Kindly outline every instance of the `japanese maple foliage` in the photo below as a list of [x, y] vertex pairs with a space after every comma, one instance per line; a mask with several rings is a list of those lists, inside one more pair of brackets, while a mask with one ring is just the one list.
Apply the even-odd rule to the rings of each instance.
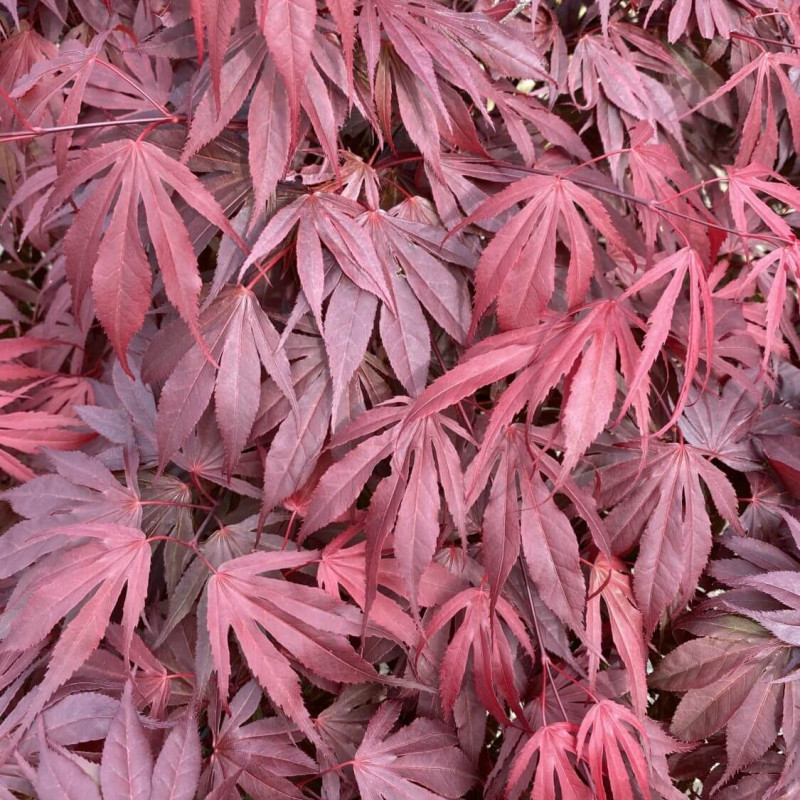
[[0, 799], [83, 800], [679, 800], [791, 800], [800, 796], [800, 276], [800, 5], [797, 0], [147, 0], [0, 0]]

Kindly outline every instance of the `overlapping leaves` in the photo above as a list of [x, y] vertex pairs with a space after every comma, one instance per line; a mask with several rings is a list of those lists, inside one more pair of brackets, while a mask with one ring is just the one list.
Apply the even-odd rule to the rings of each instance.
[[798, 685], [800, 424], [796, 287], [798, 283], [798, 22], [791, 7], [769, 2], [475, 3], [381, 0], [178, 0], [150, 3], [96, 0], [1, 1], [0, 22], [0, 467], [4, 490], [0, 547], [0, 796], [142, 800], [162, 798], [376, 800], [659, 798], [789, 798], [800, 792]]

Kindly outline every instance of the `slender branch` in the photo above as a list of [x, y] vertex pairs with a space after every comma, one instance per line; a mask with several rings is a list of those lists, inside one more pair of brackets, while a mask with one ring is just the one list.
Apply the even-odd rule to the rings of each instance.
[[0, 132], [0, 144], [15, 141], [30, 139], [62, 132], [84, 130], [129, 125], [148, 125], [169, 123], [178, 124], [185, 121], [185, 117], [181, 115], [151, 117], [132, 119], [116, 119], [66, 125], [46, 127], [34, 127], [26, 131]]
[[382, 180], [382, 182], [393, 187], [399, 191], [405, 198], [410, 199], [412, 198], [412, 195], [404, 188], [398, 183], [388, 178], [384, 177]]
[[780, 47], [784, 47], [796, 50], [800, 50], [800, 46], [794, 44], [789, 42], [784, 42], [774, 39], [748, 35], [737, 32], [731, 32], [730, 35], [733, 38], [754, 43], [759, 45], [768, 44]]
[[755, 234], [747, 232], [743, 232], [715, 222], [698, 219], [686, 214], [664, 207], [661, 203], [653, 205], [654, 210], [661, 212], [663, 214], [669, 214], [697, 224], [746, 239], [755, 239], [781, 245], [791, 245], [790, 241], [777, 235], [765, 234]]
[[[669, 208], [662, 202], [635, 195], [612, 187], [603, 186], [581, 178], [571, 177], [567, 179], [584, 188], [617, 197], [626, 201], [674, 216], [705, 227], [710, 228], [746, 239], [755, 239], [781, 245], [788, 245], [792, 243], [788, 240], [775, 234], [758, 234], [742, 232], [709, 220], [703, 220]], [[559, 178], [564, 177], [565, 173], [546, 170], [534, 167], [522, 167], [501, 161], [495, 161], [496, 165], [508, 167], [512, 166], [516, 170], [528, 172], [532, 174]]]
[[[602, 160], [615, 153], [603, 155], [584, 163], [573, 166], [560, 173], [535, 167], [525, 167], [498, 160], [493, 160], [494, 164], [501, 167], [511, 167], [516, 170], [549, 177], [567, 177], [572, 182], [584, 188], [618, 197], [623, 200], [674, 216], [702, 226], [747, 239], [755, 239], [785, 246], [792, 243], [778, 235], [744, 233], [712, 221], [700, 219], [669, 208], [664, 204], [669, 201], [661, 202], [635, 195], [620, 189], [600, 185], [582, 178], [571, 177], [575, 170], [594, 162]], [[391, 158], [374, 165], [377, 171], [387, 169], [407, 163], [422, 161], [423, 155], [410, 155]], [[725, 178], [714, 178], [690, 188], [698, 189]], [[626, 153], [630, 148], [623, 148], [618, 154]], [[680, 197], [690, 190], [684, 190], [675, 197]]]
[[214, 509], [219, 505], [218, 501], [209, 494], [202, 485], [196, 472], [192, 471], [190, 474], [193, 484], [200, 494], [213, 505]]

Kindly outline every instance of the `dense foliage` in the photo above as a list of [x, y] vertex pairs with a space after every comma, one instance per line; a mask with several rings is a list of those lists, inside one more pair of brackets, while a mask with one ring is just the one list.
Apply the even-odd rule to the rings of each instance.
[[270, 800], [647, 799], [789, 800], [800, 795], [800, 385], [798, 319], [800, 172], [800, 4], [783, 0], [254, 0], [0, 0], [0, 514], [0, 797], [57, 800]]

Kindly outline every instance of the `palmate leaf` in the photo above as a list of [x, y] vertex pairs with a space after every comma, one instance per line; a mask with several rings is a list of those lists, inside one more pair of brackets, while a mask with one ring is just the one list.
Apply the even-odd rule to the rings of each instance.
[[[361, 542], [347, 546], [355, 536], [357, 530], [351, 529], [332, 541], [323, 551], [317, 578], [319, 586], [335, 597], [341, 597], [342, 590], [352, 597], [362, 610], [368, 610], [370, 624], [381, 628], [388, 637], [411, 648], [417, 646], [421, 640], [419, 628], [398, 600], [379, 590], [385, 588], [405, 599], [409, 596], [409, 589], [397, 559], [389, 557], [393, 542], [392, 536], [386, 538], [375, 581], [376, 587], [368, 605], [367, 582], [364, 578], [366, 570], [367, 542]], [[431, 607], [439, 604], [443, 598], [448, 598], [463, 588], [463, 583], [436, 561], [431, 561], [418, 581], [417, 602], [418, 606]]]
[[43, 796], [51, 797], [55, 800], [79, 800], [83, 798], [87, 800], [101, 800], [100, 791], [91, 777], [76, 764], [66, 756], [52, 749], [45, 744], [40, 750], [40, 760], [35, 782], [36, 789]]
[[230, 473], [247, 441], [256, 418], [261, 391], [261, 369], [262, 365], [292, 406], [295, 414], [300, 414], [292, 382], [288, 359], [279, 345], [279, 335], [251, 292], [242, 286], [226, 290], [199, 316], [197, 326], [211, 356], [219, 362], [218, 369], [194, 343], [181, 321], [168, 325], [154, 341], [144, 360], [145, 378], [149, 381], [167, 378], [160, 399], [156, 429], [160, 463], [162, 468], [181, 446], [202, 417], [213, 395], [215, 400], [216, 416], [226, 449], [224, 473]]
[[[3, 653], [21, 652], [42, 641], [62, 618], [80, 608], [65, 626], [53, 651], [46, 675], [38, 686], [30, 707], [17, 706], [17, 714], [8, 716], [2, 727], [6, 733], [20, 722], [29, 723], [59, 687], [77, 671], [99, 645], [122, 591], [126, 587], [122, 615], [125, 650], [129, 648], [133, 633], [144, 605], [150, 566], [150, 545], [141, 530], [112, 524], [82, 523], [57, 528], [59, 543], [84, 542], [52, 553], [38, 562], [17, 585], [0, 618]], [[29, 538], [34, 540], [52, 533], [46, 530]]]
[[[123, 366], [128, 370], [127, 353], [132, 336], [141, 329], [150, 300], [151, 274], [138, 229], [138, 203], [143, 202], [148, 228], [168, 297], [199, 341], [203, 339], [198, 322], [198, 303], [201, 286], [196, 259], [185, 227], [161, 182], [167, 183], [194, 209], [235, 240], [240, 241], [215, 199], [193, 174], [154, 145], [137, 139], [115, 141], [87, 150], [82, 159], [64, 172], [56, 183], [48, 204], [53, 209], [71, 196], [76, 189], [110, 167], [110, 172], [95, 185], [95, 194], [103, 199], [102, 203], [87, 202], [76, 215], [74, 226], [84, 233], [84, 258], [80, 274], [72, 276], [75, 307], [79, 307], [83, 299], [81, 292], [91, 283], [97, 314]], [[109, 228], [103, 233], [103, 222], [112, 204], [116, 186], [120, 187]]]
[[[617, 552], [623, 552], [639, 539], [639, 554], [636, 562], [634, 589], [648, 632], [653, 630], [664, 612], [674, 604], [679, 609], [692, 592], [711, 552], [712, 531], [701, 483], [705, 485], [719, 514], [738, 532], [742, 531], [738, 517], [735, 493], [725, 475], [690, 445], [658, 443], [642, 463], [641, 453], [634, 450], [601, 472], [604, 487], [601, 496], [601, 503], [616, 507], [606, 519]], [[637, 475], [640, 482], [634, 489], [630, 482]]]
[[274, 61], [286, 87], [289, 104], [291, 129], [296, 130], [300, 108], [300, 95], [305, 79], [306, 72], [311, 62], [311, 48], [316, 17], [316, 4], [307, 0], [270, 0], [270, 2], [258, 3], [256, 10], [261, 28]]
[[711, 385], [705, 392], [696, 391], [690, 394], [689, 402], [679, 423], [680, 429], [689, 443], [733, 469], [749, 472], [755, 465], [756, 457], [753, 443], [748, 436], [756, 415], [758, 406], [757, 399], [744, 387], [729, 380], [719, 395]]
[[595, 254], [589, 231], [577, 208], [583, 209], [593, 226], [620, 252], [629, 252], [629, 248], [613, 224], [602, 202], [576, 184], [555, 176], [534, 175], [517, 182], [483, 203], [466, 218], [463, 225], [498, 216], [519, 203], [526, 203], [507, 225], [499, 231], [484, 252], [476, 271], [476, 290], [473, 329], [495, 299], [498, 303], [498, 318], [504, 328], [518, 328], [537, 323], [554, 290], [557, 234], [571, 252], [567, 283], [567, 301], [572, 309], [583, 302], [594, 270]]
[[355, 224], [355, 218], [361, 211], [360, 205], [328, 192], [319, 192], [298, 199], [278, 212], [260, 235], [244, 265], [244, 269], [273, 252], [282, 244], [294, 228], [298, 226], [296, 243], [299, 276], [305, 295], [320, 329], [324, 329], [322, 322], [322, 307], [324, 283], [324, 271], [321, 244], [325, 245], [344, 274], [356, 285], [394, 308], [387, 284], [387, 277], [383, 272], [372, 244], [360, 225]]
[[256, 681], [250, 681], [237, 692], [230, 702], [230, 712], [214, 736], [215, 751], [218, 755], [213, 784], [220, 787], [227, 780], [233, 780], [253, 797], [272, 796], [275, 792], [287, 797], [302, 797], [289, 779], [295, 776], [313, 773], [318, 769], [316, 763], [295, 744], [296, 728], [292, 722], [274, 716], [247, 722], [256, 710], [263, 694]]
[[[479, 109], [493, 96], [494, 90], [484, 73], [485, 65], [503, 75], [514, 78], [533, 76], [549, 79], [543, 71], [540, 55], [520, 33], [482, 13], [476, 12], [454, 14], [433, 3], [423, 2], [409, 6], [389, 0], [373, 0], [363, 5], [358, 20], [358, 31], [366, 58], [370, 92], [378, 109], [379, 130], [392, 143], [392, 132], [385, 113], [396, 94], [399, 112], [408, 133], [436, 174], [441, 179], [440, 137], [470, 152], [483, 152], [472, 120], [459, 94], [452, 90], [451, 85], [464, 92]], [[381, 45], [381, 33], [386, 35], [391, 48]]]
[[[116, 798], [125, 800], [191, 800], [197, 789], [201, 763], [200, 744], [193, 716], [189, 713], [172, 728], [158, 756], [154, 759], [144, 726], [133, 702], [131, 684], [127, 682], [116, 714], [108, 728], [99, 769], [99, 780], [103, 799]], [[49, 795], [63, 800], [76, 800], [80, 797], [101, 797], [98, 788], [81, 766], [60, 753], [45, 746], [37, 777], [39, 786], [53, 792], [56, 782], [61, 793]]]
[[399, 716], [400, 708], [396, 703], [383, 703], [371, 720], [353, 760], [353, 768], [361, 795], [370, 800], [399, 800], [404, 797], [413, 796], [433, 800], [437, 798], [458, 798], [464, 795], [475, 782], [475, 777], [468, 759], [458, 748], [455, 736], [437, 720], [420, 718], [396, 732], [390, 733]]
[[[633, 784], [622, 757], [624, 751], [630, 770], [643, 797], [649, 800], [652, 796], [649, 785], [646, 759], [640, 742], [632, 731], [639, 733], [642, 738], [646, 739], [647, 733], [639, 719], [626, 707], [608, 700], [601, 700], [590, 709], [583, 721], [577, 734], [577, 756], [587, 763], [593, 780], [596, 796], [601, 800], [612, 798], [633, 798]], [[605, 787], [606, 777], [611, 788], [611, 795], [607, 794]]]
[[[250, 130], [248, 159], [257, 208], [263, 208], [290, 167], [293, 137], [297, 132], [298, 120], [292, 114], [286, 80], [295, 80], [284, 77], [257, 24], [243, 27], [231, 40], [226, 60], [220, 68], [219, 81], [230, 89], [217, 102], [214, 72], [201, 83], [201, 90], [183, 156], [185, 161], [222, 133], [253, 91], [248, 113], [248, 123]], [[317, 32], [314, 36], [314, 46], [326, 52], [318, 66], [309, 59], [300, 85], [294, 88], [303, 116], [316, 132], [327, 157], [335, 165], [338, 161], [338, 144], [332, 131], [341, 123], [341, 103], [335, 102], [348, 88], [344, 61], [339, 51]], [[281, 63], [294, 74], [295, 67], [290, 60]], [[299, 15], [308, 21], [310, 6]], [[282, 8], [285, 13], [293, 4], [288, 1]]]
[[623, 294], [623, 299], [643, 291], [671, 273], [671, 278], [651, 313], [649, 326], [643, 345], [641, 355], [636, 364], [635, 374], [631, 377], [628, 396], [623, 405], [620, 416], [634, 403], [646, 382], [646, 378], [663, 347], [669, 335], [678, 295], [687, 277], [689, 281], [689, 335], [686, 344], [685, 372], [680, 393], [675, 403], [674, 411], [664, 429], [675, 422], [685, 406], [699, 363], [702, 348], [707, 364], [714, 356], [714, 308], [704, 263], [699, 253], [688, 246], [653, 266], [650, 270]]
[[[237, 20], [240, 4], [239, 0], [201, 0], [200, 6], [202, 10], [200, 16], [194, 15], [194, 22], [196, 31], [198, 23], [206, 27], [209, 59], [216, 106], [219, 108], [221, 103], [221, 72], [224, 59], [232, 34], [232, 29]], [[198, 39], [198, 45], [202, 49], [202, 34]]]
[[[765, 342], [762, 363], [767, 365], [773, 352], [779, 348], [781, 334], [791, 341], [793, 334], [785, 308], [790, 279], [796, 281], [800, 271], [798, 267], [800, 256], [800, 249], [796, 241], [787, 245], [776, 247], [762, 257], [754, 261], [751, 270], [719, 291], [718, 296], [737, 299], [743, 296], [755, 286], [762, 287], [761, 293], [766, 295], [765, 310]], [[768, 215], [774, 225], [781, 222], [780, 218], [773, 219]]]
[[395, 552], [413, 610], [418, 614], [420, 581], [437, 551], [442, 507], [439, 485], [451, 518], [462, 536], [466, 537], [466, 513], [461, 465], [453, 442], [447, 434], [449, 430], [468, 440], [469, 434], [449, 419], [434, 415], [415, 426], [413, 434], [401, 443], [397, 438], [411, 405], [406, 402], [373, 410], [364, 414], [337, 435], [331, 443], [334, 447], [343, 445], [390, 426], [379, 436], [365, 439], [323, 474], [312, 497], [299, 536], [301, 541], [335, 519], [342, 505], [350, 503], [361, 491], [378, 463], [393, 452], [400, 463], [391, 475], [382, 482], [371, 505], [366, 524], [367, 542], [365, 612], [367, 616], [376, 597], [379, 563], [386, 540], [396, 530]]
[[431, 225], [400, 218], [398, 206], [391, 215], [381, 212], [368, 212], [365, 216], [365, 226], [371, 237], [378, 257], [387, 274], [392, 276], [390, 283], [396, 309], [395, 314], [387, 306], [381, 309], [380, 334], [395, 374], [412, 397], [418, 395], [426, 385], [431, 354], [431, 346], [422, 308], [458, 342], [465, 342], [469, 326], [469, 298], [463, 270], [456, 271], [455, 267], [471, 268], [475, 262], [472, 253], [458, 241], [445, 241], [441, 230]]
[[361, 633], [361, 616], [358, 610], [335, 600], [320, 590], [291, 583], [275, 578], [258, 577], [265, 573], [302, 566], [311, 562], [317, 556], [314, 551], [292, 553], [256, 553], [224, 562], [209, 579], [206, 587], [207, 623], [211, 650], [218, 679], [221, 699], [227, 700], [231, 673], [228, 631], [232, 628], [248, 663], [262, 686], [277, 706], [312, 740], [319, 741], [301, 694], [299, 678], [288, 659], [277, 648], [272, 639], [306, 667], [335, 682], [356, 683], [380, 679], [373, 667], [356, 653], [346, 637]]
[[[263, 62], [264, 66], [251, 106], [250, 119], [258, 148], [251, 147], [251, 168], [253, 172], [257, 200], [263, 201], [275, 186], [270, 176], [274, 175], [275, 183], [282, 176], [291, 145], [296, 143], [301, 107], [329, 148], [329, 155], [336, 156], [336, 143], [326, 132], [326, 127], [335, 123], [332, 105], [322, 78], [325, 73], [342, 91], [352, 95], [352, 72], [345, 77], [345, 61], [338, 49], [330, 48], [328, 63], [321, 64], [323, 73], [319, 72], [311, 59], [312, 45], [320, 46], [320, 36], [315, 30], [317, 15], [315, 6], [305, 0], [290, 0], [274, 3], [259, 2], [255, 12], [257, 25], [243, 27], [232, 40], [231, 27], [237, 20], [240, 4], [235, 0], [204, 0], [201, 24], [206, 25], [209, 32], [210, 86], [200, 103], [187, 147], [188, 155], [216, 136], [239, 109], [250, 91]], [[337, 2], [334, 17], [350, 50], [344, 56], [352, 68], [353, 9]], [[221, 91], [222, 84], [234, 87], [234, 91], [223, 97]], [[266, 136], [257, 130], [262, 123], [267, 126]], [[264, 160], [265, 151], [276, 158]], [[271, 124], [274, 115], [277, 124]]]
[[646, 666], [647, 657], [645, 643], [642, 637], [643, 625], [642, 615], [636, 605], [629, 576], [624, 573], [622, 564], [618, 558], [609, 559], [600, 552], [593, 564], [589, 579], [589, 599], [587, 603], [587, 637], [590, 649], [588, 657], [590, 686], [595, 686], [602, 648], [601, 600], [608, 614], [613, 642], [622, 662], [625, 666], [627, 682], [633, 707], [639, 717], [643, 716], [647, 705]]
[[[6, 578], [29, 566], [44, 555], [64, 545], [69, 540], [58, 536], [57, 529], [80, 523], [109, 523], [131, 528], [139, 527], [142, 522], [142, 504], [136, 488], [124, 487], [101, 462], [78, 451], [67, 453], [51, 451], [48, 456], [57, 472], [42, 475], [5, 493], [4, 498], [19, 516], [26, 517], [8, 530], [0, 541], [1, 575]], [[47, 503], [42, 500], [43, 494], [47, 497]]]
[[[45, 448], [56, 450], [71, 450], [85, 444], [94, 438], [94, 434], [86, 430], [75, 420], [56, 414], [51, 414], [41, 411], [19, 411], [4, 413], [0, 422], [0, 447], [23, 453], [39, 453]], [[20, 481], [27, 481], [35, 477], [34, 473], [12, 453], [4, 449], [0, 451], [0, 469]]]
[[201, 768], [201, 749], [194, 715], [188, 711], [182, 720], [175, 725], [169, 734], [161, 750], [156, 757], [151, 780], [151, 800], [192, 800], [197, 789]]
[[[710, 39], [717, 33], [724, 38], [729, 38], [733, 23], [732, 15], [727, 3], [722, 0], [713, 0], [707, 3], [688, 0], [681, 0], [673, 6], [670, 13], [668, 35], [670, 41], [674, 43], [685, 31], [691, 18], [704, 37]], [[648, 16], [655, 12], [662, 5], [660, 1], [651, 5]]]
[[778, 732], [776, 711], [782, 685], [773, 683], [770, 675], [764, 675], [758, 667], [751, 664], [744, 664], [728, 673], [724, 680], [715, 682], [706, 687], [689, 690], [676, 711], [671, 728], [675, 735], [688, 741], [704, 738], [733, 723], [733, 727], [729, 732], [731, 766], [730, 775], [749, 764], [768, 749]]
[[712, 635], [690, 641], [672, 651], [652, 677], [653, 685], [685, 693], [673, 720], [672, 732], [686, 740], [701, 738], [728, 726], [728, 751], [730, 760], [725, 773], [726, 778], [762, 755], [774, 739], [777, 731], [778, 710], [783, 684], [773, 682], [771, 676], [764, 672], [764, 665], [770, 663], [770, 657], [781, 653], [781, 645], [758, 626], [740, 618], [732, 618], [730, 626], [711, 631]]
[[[119, 700], [94, 692], [77, 692], [49, 705], [41, 716], [44, 731], [50, 744], [65, 747], [86, 741], [100, 740], [106, 736], [111, 723], [118, 711]], [[40, 731], [31, 729], [22, 740], [22, 749], [27, 749], [39, 735]]]
[[[468, 490], [467, 503], [473, 504], [493, 473], [483, 519], [481, 557], [494, 599], [499, 596], [522, 549], [528, 570], [543, 601], [560, 619], [580, 635], [583, 631], [583, 615], [586, 593], [584, 580], [580, 572], [578, 543], [569, 520], [556, 503], [540, 469], [547, 475], [551, 464], [531, 465], [530, 452], [536, 452], [520, 426], [511, 426], [488, 459], [476, 458], [466, 476]], [[576, 486], [566, 488], [568, 496]]]
[[[565, 325], [561, 318], [548, 316], [541, 324], [495, 336], [472, 348], [459, 365], [430, 385], [416, 401], [406, 421], [406, 426], [458, 402], [484, 386], [519, 371], [513, 384], [493, 410], [479, 454], [472, 467], [474, 475], [484, 476], [503, 432], [517, 414], [527, 405], [530, 418], [549, 393], [571, 370], [575, 370], [564, 411], [564, 424], [567, 447], [559, 481], [568, 473], [608, 421], [616, 395], [616, 366], [618, 354], [621, 371], [627, 382], [631, 382], [642, 359], [630, 327], [638, 322], [625, 306], [611, 300], [595, 304], [573, 325]], [[627, 403], [635, 407], [640, 428], [645, 432], [650, 418], [645, 386], [640, 388], [628, 397]], [[609, 551], [602, 525], [592, 525], [592, 532], [602, 550]]]
[[614, 172], [620, 177], [618, 150], [622, 147], [624, 128], [632, 129], [636, 122], [646, 121], [654, 128], [658, 125], [682, 147], [683, 141], [676, 100], [650, 72], [688, 76], [687, 69], [666, 46], [648, 32], [626, 22], [618, 13], [603, 30], [601, 36], [596, 32], [583, 36], [576, 47], [568, 68], [568, 86], [572, 97], [581, 107], [594, 109], [597, 116], [597, 128]]
[[[695, 106], [695, 110], [715, 101], [720, 97], [735, 89], [739, 91], [741, 102], [749, 104], [747, 114], [743, 116], [739, 128], [740, 140], [736, 166], [771, 168], [776, 158], [778, 134], [777, 115], [775, 111], [775, 91], [772, 87], [780, 88], [795, 147], [800, 143], [800, 103], [784, 68], [794, 68], [797, 64], [796, 53], [776, 53], [764, 51], [749, 60], [716, 91], [710, 94]], [[754, 80], [755, 85], [750, 87], [746, 97], [742, 90], [748, 80]]]
[[116, 796], [133, 800], [142, 800], [151, 796], [153, 758], [144, 728], [132, 700], [131, 685], [127, 684], [117, 714], [111, 725], [104, 746], [100, 770], [101, 787], [105, 796]]
[[[780, 678], [787, 668], [787, 644], [793, 641], [793, 612], [785, 610], [759, 610], [757, 602], [753, 610], [741, 608], [753, 621], [737, 616], [721, 616], [716, 624], [699, 624], [698, 633], [707, 635], [682, 644], [667, 656], [652, 677], [654, 685], [685, 693], [672, 720], [672, 732], [686, 740], [702, 738], [725, 728], [727, 760], [724, 771], [716, 785], [717, 789], [765, 753], [776, 739], [783, 716], [788, 727], [794, 726], [792, 712], [793, 694], [784, 701], [786, 685]], [[725, 543], [739, 558], [716, 561], [711, 568], [723, 583], [741, 588], [741, 601], [750, 604], [762, 593], [794, 609], [800, 604], [800, 596], [795, 592], [794, 580], [796, 561], [771, 544], [742, 538], [740, 544], [731, 536]], [[786, 517], [794, 534], [796, 522], [788, 513]]]
[[519, 751], [508, 779], [510, 788], [518, 783], [533, 757], [538, 754], [538, 763], [535, 770], [531, 794], [532, 800], [542, 800], [557, 796], [556, 785], [563, 800], [587, 800], [592, 796], [588, 786], [582, 782], [569, 758], [577, 755], [576, 726], [568, 721], [543, 726], [531, 737]]
[[[472, 653], [473, 677], [477, 696], [482, 705], [499, 722], [508, 724], [509, 718], [503, 702], [518, 716], [522, 711], [519, 693], [514, 681], [512, 640], [533, 658], [534, 650], [525, 627], [510, 603], [500, 597], [492, 604], [489, 592], [483, 586], [464, 590], [440, 606], [431, 617], [426, 628], [426, 634], [429, 639], [444, 627], [461, 611], [465, 612], [463, 621], [454, 634], [442, 658], [439, 676], [441, 705], [445, 715], [450, 716], [463, 683], [469, 658]], [[500, 624], [500, 619], [507, 625], [513, 637], [507, 635]]]
[[777, 210], [764, 199], [776, 200], [790, 207], [797, 207], [800, 203], [800, 191], [788, 183], [770, 169], [757, 162], [753, 162], [745, 166], [732, 167], [728, 169], [730, 181], [729, 201], [731, 214], [738, 228], [742, 231], [750, 231], [747, 215], [748, 210], [758, 218], [760, 222], [780, 237], [786, 239], [789, 244], [793, 243], [791, 227]]
[[683, 167], [676, 153], [666, 144], [658, 143], [652, 125], [642, 121], [631, 132], [631, 145], [628, 151], [632, 187], [637, 196], [658, 202], [660, 206], [678, 213], [665, 215], [643, 203], [637, 205], [636, 212], [643, 227], [648, 250], [653, 248], [657, 237], [665, 245], [689, 242], [702, 254], [709, 250], [712, 258], [725, 238], [725, 233], [714, 227], [714, 219], [703, 203], [701, 195], [692, 178]]
[[687, 691], [693, 688], [702, 688], [711, 684], [740, 665], [757, 658], [778, 645], [754, 624], [753, 629], [749, 634], [742, 630], [740, 638], [704, 637], [690, 640], [674, 650], [660, 663], [651, 680], [654, 686], [675, 691]]

